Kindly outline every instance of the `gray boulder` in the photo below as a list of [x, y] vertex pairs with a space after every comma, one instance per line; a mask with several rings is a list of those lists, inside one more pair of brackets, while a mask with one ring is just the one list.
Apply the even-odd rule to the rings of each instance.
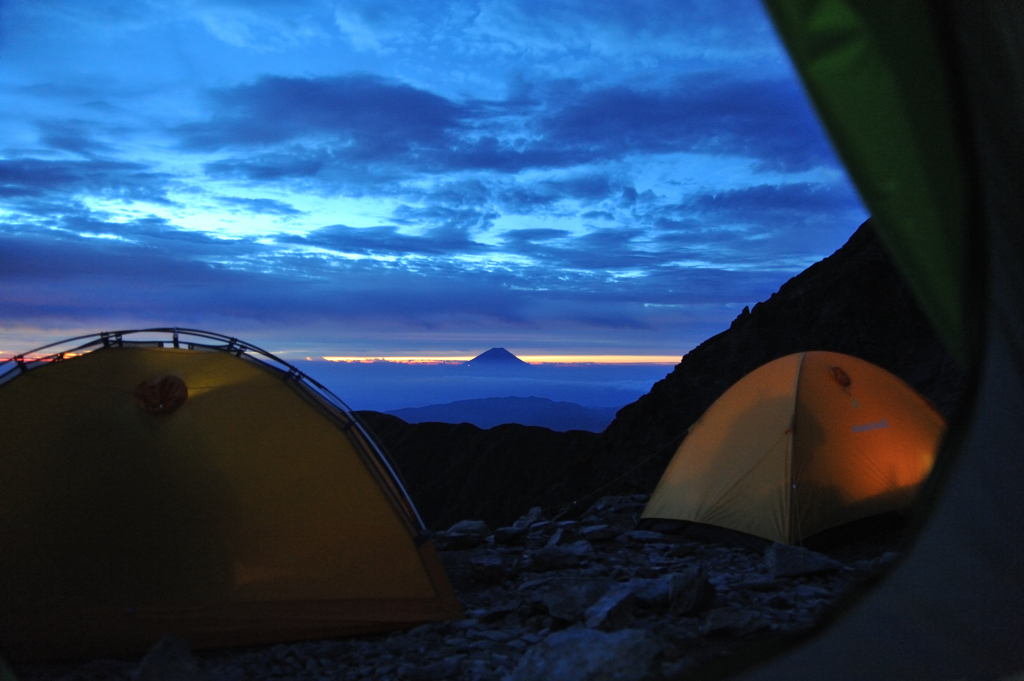
[[666, 541], [666, 536], [660, 532], [645, 530], [633, 530], [625, 533], [625, 537], [632, 541], [639, 543], [660, 543]]
[[485, 542], [491, 533], [485, 522], [480, 520], [463, 520], [451, 526], [448, 530], [436, 533], [434, 539], [439, 548], [453, 550], [474, 548]]
[[469, 562], [470, 574], [475, 580], [488, 584], [500, 584], [506, 579], [507, 573], [502, 556], [498, 551], [486, 551], [472, 557]]
[[652, 662], [659, 649], [658, 644], [643, 630], [630, 629], [609, 633], [593, 629], [571, 628], [551, 635], [530, 649], [506, 681], [548, 681], [555, 679], [562, 681], [639, 681], [648, 677], [651, 673]]
[[543, 519], [542, 509], [539, 507], [531, 507], [529, 511], [513, 523], [512, 528], [519, 530], [527, 530], [532, 525]]
[[183, 638], [172, 636], [165, 636], [157, 642], [141, 661], [139, 667], [134, 676], [134, 681], [205, 681], [206, 677], [202, 674], [198, 662], [191, 652], [188, 642]]
[[707, 636], [720, 636], [724, 635], [739, 636], [745, 636], [769, 628], [770, 624], [759, 612], [750, 610], [731, 607], [722, 607], [710, 611], [701, 629], [701, 633]]
[[635, 579], [630, 582], [638, 606], [662, 613], [670, 613], [677, 616], [687, 614], [699, 609], [711, 601], [715, 593], [702, 566], [694, 565], [680, 573], [669, 574], [655, 579]]
[[767, 548], [765, 554], [765, 562], [773, 578], [792, 577], [832, 571], [842, 568], [842, 564], [823, 554], [800, 547], [775, 542]]
[[494, 535], [496, 544], [509, 545], [522, 543], [528, 532], [528, 527], [522, 527], [518, 528], [509, 526], [510, 527], [501, 527], [496, 530]]
[[599, 524], [582, 527], [579, 532], [582, 538], [589, 541], [606, 541], [614, 538], [618, 536], [618, 532], [613, 528], [606, 524]]
[[398, 669], [401, 678], [411, 681], [440, 681], [450, 678], [459, 671], [460, 661], [465, 656], [451, 656], [437, 662], [420, 667], [414, 667], [410, 665], [404, 665]]
[[622, 629], [628, 626], [632, 620], [632, 613], [634, 598], [633, 590], [629, 585], [625, 584], [613, 588], [585, 611], [585, 623], [588, 628], [612, 631]]
[[574, 568], [579, 566], [580, 562], [580, 556], [567, 548], [562, 546], [547, 546], [534, 552], [532, 556], [532, 564], [531, 566], [534, 571], [541, 572]]
[[537, 592], [535, 598], [552, 616], [565, 621], [574, 622], [581, 621], [586, 610], [603, 596], [614, 583], [611, 579], [597, 579], [581, 580], [576, 578], [558, 580], [542, 587]]

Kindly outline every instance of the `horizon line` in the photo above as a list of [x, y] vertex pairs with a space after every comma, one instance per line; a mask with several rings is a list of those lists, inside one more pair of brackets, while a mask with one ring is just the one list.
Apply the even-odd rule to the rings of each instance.
[[[681, 361], [681, 356], [669, 355], [522, 355], [517, 358], [531, 365], [538, 364], [640, 364], [675, 365]], [[306, 356], [307, 360], [314, 361], [320, 359], [331, 362], [354, 363], [388, 362], [414, 364], [448, 364], [468, 362], [477, 356], [455, 356], [441, 357], [419, 356], [323, 356], [319, 358]]]

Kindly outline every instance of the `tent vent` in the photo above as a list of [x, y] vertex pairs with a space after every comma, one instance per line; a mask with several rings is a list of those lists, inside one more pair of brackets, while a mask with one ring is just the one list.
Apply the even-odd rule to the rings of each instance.
[[830, 370], [831, 375], [840, 386], [845, 389], [849, 388], [852, 382], [850, 376], [841, 368], [837, 366], [833, 366]]
[[188, 389], [183, 380], [175, 376], [168, 375], [144, 381], [137, 386], [133, 393], [141, 408], [148, 412], [155, 414], [169, 414], [175, 412], [188, 398]]

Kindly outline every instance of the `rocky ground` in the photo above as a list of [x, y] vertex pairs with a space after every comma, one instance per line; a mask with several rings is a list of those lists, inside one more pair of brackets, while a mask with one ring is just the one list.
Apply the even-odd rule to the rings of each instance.
[[638, 527], [637, 521], [647, 500], [643, 494], [602, 498], [577, 520], [545, 519], [536, 508], [511, 526], [492, 531], [480, 521], [464, 521], [434, 536], [467, 616], [459, 621], [433, 623], [390, 634], [191, 654], [185, 641], [167, 638], [141, 660], [98, 660], [77, 664], [23, 666], [16, 670], [25, 681], [164, 681], [323, 680], [392, 679], [418, 681], [511, 679], [620, 680], [672, 678], [703, 663], [724, 657], [751, 642], [809, 628], [850, 587], [884, 570], [897, 556], [900, 528], [875, 526], [874, 531], [818, 551], [777, 544], [762, 546], [704, 541]]

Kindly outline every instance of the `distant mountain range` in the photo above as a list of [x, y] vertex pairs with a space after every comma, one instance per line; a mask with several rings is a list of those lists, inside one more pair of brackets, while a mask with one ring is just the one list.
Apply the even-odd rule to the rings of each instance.
[[[531, 426], [541, 426], [556, 431], [583, 430], [595, 432], [602, 432], [615, 418], [616, 408], [585, 407], [574, 403], [537, 397], [503, 397], [453, 401], [449, 403], [413, 408], [406, 408], [385, 412], [409, 423], [439, 422], [444, 423], [469, 423], [485, 429], [503, 424], [512, 423]], [[522, 361], [508, 353], [517, 363]], [[496, 359], [503, 362], [508, 360]]]

